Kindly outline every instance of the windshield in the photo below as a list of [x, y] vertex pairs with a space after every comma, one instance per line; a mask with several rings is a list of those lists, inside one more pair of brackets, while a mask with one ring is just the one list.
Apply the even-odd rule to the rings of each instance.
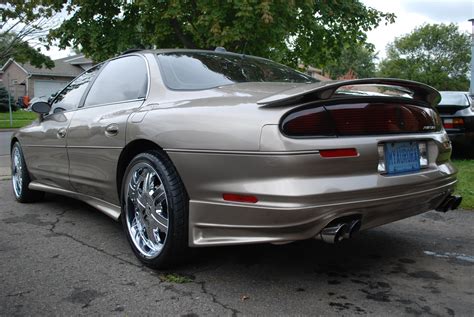
[[242, 55], [236, 55], [206, 52], [174, 52], [172, 53], [159, 53], [157, 57], [166, 86], [171, 89], [180, 90], [199, 90], [208, 89], [224, 85], [245, 82], [279, 82], [302, 83], [313, 83], [319, 81], [311, 77], [296, 71], [291, 68], [268, 60]]
[[468, 106], [469, 104], [467, 96], [463, 93], [449, 92], [440, 92], [442, 98], [439, 104], [440, 105], [448, 105], [455, 106], [453, 105], [462, 106]]

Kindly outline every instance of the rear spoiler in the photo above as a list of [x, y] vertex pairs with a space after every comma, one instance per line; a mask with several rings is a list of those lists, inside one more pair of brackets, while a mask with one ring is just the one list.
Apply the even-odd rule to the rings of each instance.
[[289, 89], [265, 98], [258, 101], [257, 104], [263, 107], [283, 106], [300, 101], [305, 97], [310, 97], [315, 100], [329, 100], [334, 96], [338, 88], [355, 85], [365, 85], [388, 86], [396, 90], [406, 93], [410, 95], [409, 99], [421, 101], [427, 103], [433, 107], [437, 105], [441, 99], [439, 92], [432, 87], [418, 82], [408, 80], [385, 78], [370, 78], [368, 79], [362, 79], [338, 81], [330, 81], [304, 85]]

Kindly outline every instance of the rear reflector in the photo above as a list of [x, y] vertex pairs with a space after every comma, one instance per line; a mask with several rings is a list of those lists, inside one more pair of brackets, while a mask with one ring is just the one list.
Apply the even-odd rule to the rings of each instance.
[[224, 195], [223, 193], [223, 199], [227, 201], [241, 202], [248, 203], [257, 203], [258, 201], [257, 197], [248, 195], [244, 195], [234, 194], [225, 193]]
[[348, 157], [357, 157], [358, 153], [356, 149], [354, 148], [349, 148], [345, 149], [338, 149], [324, 150], [320, 150], [319, 152], [321, 157], [326, 158]]

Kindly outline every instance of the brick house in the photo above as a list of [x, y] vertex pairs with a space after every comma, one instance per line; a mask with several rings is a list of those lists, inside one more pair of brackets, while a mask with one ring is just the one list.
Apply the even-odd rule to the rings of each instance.
[[298, 64], [299, 68], [303, 70], [308, 75], [320, 81], [330, 81], [331, 79], [331, 78], [324, 76], [322, 70], [311, 66], [306, 66], [302, 64]]
[[93, 62], [82, 55], [77, 55], [59, 59], [54, 61], [55, 65], [52, 69], [42, 68], [38, 68], [28, 63], [19, 63], [10, 58], [3, 66], [0, 73], [3, 86], [9, 89], [11, 94], [15, 101], [20, 97], [28, 95], [31, 99], [35, 97], [48, 97], [52, 94], [63, 88], [67, 83], [87, 69], [93, 66]]

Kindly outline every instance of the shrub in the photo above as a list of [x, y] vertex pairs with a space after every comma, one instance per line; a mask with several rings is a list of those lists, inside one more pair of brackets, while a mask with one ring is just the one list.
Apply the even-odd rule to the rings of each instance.
[[[0, 112], [9, 112], [9, 110], [8, 97], [9, 95], [5, 87], [1, 86], [0, 87]], [[15, 111], [16, 109], [16, 105], [14, 101], [13, 97], [10, 96], [12, 111]]]

